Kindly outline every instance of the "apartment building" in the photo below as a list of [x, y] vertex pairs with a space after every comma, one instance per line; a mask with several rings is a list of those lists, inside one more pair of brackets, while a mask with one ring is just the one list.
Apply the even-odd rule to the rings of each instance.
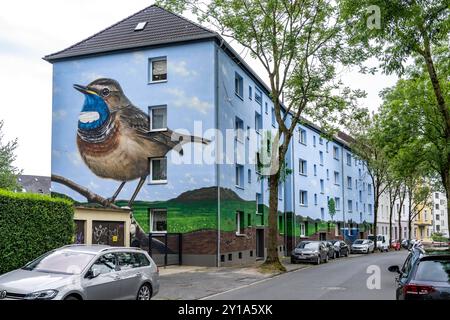
[[434, 192], [433, 195], [432, 207], [433, 217], [433, 233], [439, 233], [448, 238], [449, 236], [449, 231], [447, 223], [448, 219], [447, 205], [447, 201], [445, 193], [439, 192]]
[[[151, 6], [66, 49], [45, 57], [53, 66], [52, 173], [70, 180], [124, 207], [130, 202], [134, 220], [146, 232], [154, 234], [182, 234], [183, 264], [211, 266], [240, 264], [265, 258], [266, 248], [269, 194], [268, 184], [259, 164], [262, 150], [271, 146], [267, 141], [277, 126], [269, 89], [245, 61], [216, 33], [186, 19], [156, 6]], [[351, 138], [343, 133], [330, 140], [324, 138], [320, 128], [306, 121], [297, 127], [286, 158], [286, 164], [292, 171], [280, 185], [278, 199], [279, 254], [288, 254], [293, 245], [301, 239], [357, 238], [368, 236], [373, 222], [373, 188], [363, 162], [355, 158], [350, 148]], [[73, 199], [80, 207], [93, 205], [72, 188], [53, 182], [51, 191]], [[335, 212], [328, 211], [331, 198], [335, 204]]]

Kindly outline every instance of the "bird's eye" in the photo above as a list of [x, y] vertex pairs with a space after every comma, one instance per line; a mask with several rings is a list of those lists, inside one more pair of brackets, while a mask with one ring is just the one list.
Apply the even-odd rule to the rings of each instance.
[[110, 92], [111, 91], [107, 88], [103, 88], [105, 89], [102, 89], [101, 93], [103, 97], [105, 97], [109, 96]]

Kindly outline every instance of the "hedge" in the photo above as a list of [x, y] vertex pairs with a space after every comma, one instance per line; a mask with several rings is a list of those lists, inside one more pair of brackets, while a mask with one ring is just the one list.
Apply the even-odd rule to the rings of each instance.
[[74, 232], [73, 207], [72, 203], [66, 200], [53, 198], [43, 195], [23, 193], [15, 193], [3, 190], [0, 190], [0, 274], [22, 267], [28, 262], [48, 251], [67, 244], [72, 243]]

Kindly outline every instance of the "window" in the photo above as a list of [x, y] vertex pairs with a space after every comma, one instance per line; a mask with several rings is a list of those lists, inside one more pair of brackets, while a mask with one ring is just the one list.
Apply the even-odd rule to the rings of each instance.
[[149, 107], [150, 123], [150, 130], [153, 131], [163, 131], [167, 130], [167, 106], [152, 106], [154, 107]]
[[323, 152], [321, 151], [319, 151], [319, 162], [322, 167], [324, 165], [324, 161]]
[[440, 225], [436, 225], [436, 232], [440, 232]]
[[346, 154], [347, 158], [347, 165], [350, 166], [351, 166], [352, 162], [351, 161], [352, 158], [350, 153], [348, 153]]
[[326, 177], [328, 181], [329, 179], [329, 169], [327, 169], [326, 172]]
[[435, 204], [435, 209], [439, 210], [439, 204]]
[[340, 211], [340, 199], [339, 197], [335, 197], [335, 207], [336, 211]]
[[255, 112], [255, 128], [256, 132], [260, 133], [259, 132], [261, 128], [262, 130], [262, 116], [257, 112]]
[[239, 142], [243, 142], [244, 138], [244, 125], [243, 120], [239, 119], [241, 118], [236, 117], [235, 120], [235, 124], [236, 138]]
[[372, 193], [372, 188], [371, 184], [369, 184], [367, 185], [368, 195], [371, 195]]
[[317, 176], [317, 167], [314, 163], [314, 176]]
[[243, 188], [244, 180], [244, 167], [241, 165], [236, 165], [235, 174], [235, 182], [237, 187]]
[[306, 160], [300, 159], [299, 160], [299, 173], [302, 175], [307, 175], [307, 164]]
[[116, 268], [116, 255], [113, 253], [107, 253], [96, 260], [96, 261], [90, 268], [91, 272], [94, 272], [94, 269], [99, 275], [104, 274], [112, 272], [115, 272]]
[[324, 208], [322, 208], [320, 209], [321, 213], [321, 219], [324, 220], [325, 220], [325, 212]]
[[319, 137], [319, 144], [322, 145], [323, 145], [323, 138], [321, 137]]
[[262, 93], [260, 89], [259, 88], [255, 88], [255, 101], [260, 105], [262, 105]]
[[299, 131], [299, 142], [302, 144], [306, 145], [307, 143], [307, 139], [306, 130], [300, 128]]
[[167, 159], [165, 158], [152, 158], [154, 159], [150, 159], [150, 176], [149, 174], [151, 184], [166, 183], [167, 181]]
[[161, 82], [167, 81], [167, 59], [166, 57], [162, 57], [160, 58], [154, 58], [149, 60], [150, 62], [150, 68], [149, 73], [150, 83]]
[[242, 76], [240, 76], [236, 71], [235, 73], [235, 94], [242, 99], [243, 99], [243, 80]]
[[154, 232], [167, 232], [167, 210], [165, 209], [151, 209], [150, 221], [151, 231]]
[[334, 174], [334, 183], [335, 185], [339, 185], [339, 179], [340, 181], [339, 176], [339, 172], [335, 171]]
[[359, 194], [359, 201], [362, 202], [362, 192], [360, 189]]
[[252, 100], [253, 93], [252, 92], [252, 88], [253, 87], [249, 86], [249, 99]]
[[347, 178], [347, 187], [348, 189], [352, 189], [352, 179], [349, 175]]
[[252, 182], [252, 173], [251, 169], [248, 169], [248, 183], [251, 184]]
[[348, 205], [347, 203], [348, 207], [348, 211], [350, 214], [353, 210], [353, 207], [352, 200], [348, 200]]
[[371, 215], [372, 213], [372, 204], [368, 204], [368, 214]]
[[316, 137], [314, 134], [313, 139], [313, 146], [316, 147]]
[[305, 237], [305, 225], [304, 223], [300, 223], [300, 237]]
[[147, 22], [139, 22], [135, 28], [134, 31], [142, 31], [145, 27], [147, 24]]
[[436, 215], [436, 221], [439, 221], [440, 219], [440, 215]]
[[359, 177], [360, 180], [362, 178], [362, 174], [361, 169], [358, 169]]
[[337, 160], [339, 160], [339, 148], [335, 146], [333, 146], [333, 158]]
[[244, 213], [240, 211], [237, 211], [236, 214], [236, 233], [237, 235], [241, 235], [244, 229]]
[[274, 126], [275, 128], [276, 124], [276, 119], [275, 110], [276, 109], [272, 108], [271, 121], [272, 119], [272, 126]]
[[327, 154], [329, 151], [328, 146], [329, 148], [329, 143], [327, 140], [326, 145], [326, 150]]
[[308, 191], [300, 190], [299, 195], [299, 204], [302, 206], [307, 206], [307, 192]]
[[435, 193], [435, 198], [438, 199], [439, 199], [439, 193]]
[[324, 180], [322, 179], [320, 179], [320, 191], [323, 195], [324, 193]]
[[358, 211], [359, 211], [359, 209], [358, 202], [356, 202], [355, 210]]
[[314, 194], [314, 203], [317, 207], [318, 203], [318, 198], [317, 194]]
[[366, 205], [364, 202], [363, 207], [363, 212], [366, 213]]

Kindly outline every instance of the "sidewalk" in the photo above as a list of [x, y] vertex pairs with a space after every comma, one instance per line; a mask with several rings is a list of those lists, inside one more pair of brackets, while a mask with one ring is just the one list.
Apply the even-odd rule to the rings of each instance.
[[[224, 267], [220, 268], [202, 267], [180, 266], [171, 266], [164, 268], [160, 268], [160, 290], [158, 294], [155, 298], [157, 300], [177, 300], [182, 299], [191, 300], [200, 299], [212, 295], [251, 284], [255, 282], [276, 276], [278, 274], [265, 274], [258, 272], [257, 265], [245, 267]], [[290, 264], [288, 257], [282, 261], [288, 272], [309, 267], [309, 265], [301, 264]]]

